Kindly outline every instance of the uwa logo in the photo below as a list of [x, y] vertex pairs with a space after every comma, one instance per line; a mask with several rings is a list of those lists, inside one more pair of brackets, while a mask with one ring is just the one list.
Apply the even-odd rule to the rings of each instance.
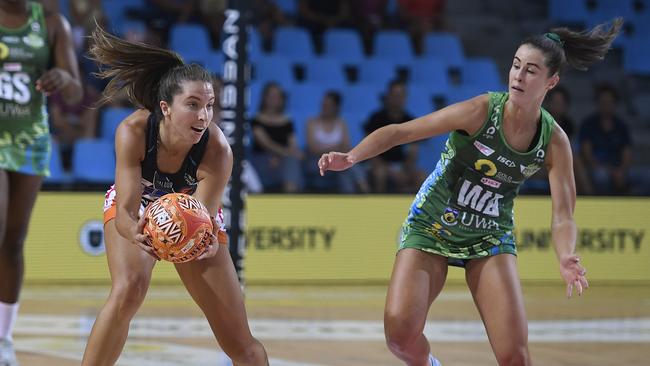
[[499, 200], [504, 196], [483, 188], [480, 184], [474, 184], [468, 180], [464, 180], [458, 194], [457, 204], [462, 207], [468, 207], [476, 211], [492, 217], [499, 217]]

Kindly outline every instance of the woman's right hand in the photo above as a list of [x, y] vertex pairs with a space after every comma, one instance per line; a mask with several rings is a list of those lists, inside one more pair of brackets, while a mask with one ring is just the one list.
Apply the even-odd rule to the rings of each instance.
[[145, 215], [142, 215], [139, 220], [136, 229], [132, 242], [137, 245], [148, 254], [158, 261], [160, 260], [160, 258], [151, 244], [150, 238], [148, 233], [144, 232], [144, 227], [147, 221]]
[[353, 158], [347, 153], [334, 152], [330, 152], [322, 155], [318, 162], [318, 166], [320, 171], [320, 175], [324, 176], [326, 170], [336, 171], [340, 171], [345, 170], [351, 167], [355, 162]]

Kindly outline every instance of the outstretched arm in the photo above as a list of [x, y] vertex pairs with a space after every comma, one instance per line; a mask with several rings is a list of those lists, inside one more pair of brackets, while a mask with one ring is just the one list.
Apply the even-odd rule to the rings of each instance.
[[348, 153], [334, 152], [323, 154], [318, 163], [321, 175], [328, 170], [338, 171], [347, 169], [357, 163], [376, 156], [395, 146], [413, 142], [456, 130], [463, 130], [472, 135], [480, 129], [487, 115], [488, 103], [488, 95], [482, 95], [466, 101], [449, 106], [440, 110], [404, 123], [387, 125], [374, 131], [364, 139]]
[[580, 265], [580, 258], [575, 252], [575, 247], [577, 232], [576, 226], [573, 216], [576, 199], [576, 193], [572, 154], [569, 140], [565, 133], [559, 128], [555, 128], [552, 135], [546, 163], [548, 168], [552, 202], [552, 237], [556, 254], [560, 265], [560, 272], [567, 285], [567, 297], [571, 297], [574, 286], [579, 296], [589, 286], [585, 276], [586, 270]]

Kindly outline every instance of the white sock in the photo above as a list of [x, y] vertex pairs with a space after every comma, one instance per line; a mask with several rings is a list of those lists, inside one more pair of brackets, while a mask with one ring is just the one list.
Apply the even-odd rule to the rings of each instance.
[[5, 338], [12, 341], [12, 333], [15, 322], [17, 315], [19, 304], [17, 303], [10, 304], [2, 302], [0, 302], [0, 339]]
[[429, 356], [429, 360], [431, 364], [431, 366], [440, 366], [440, 362], [431, 354]]

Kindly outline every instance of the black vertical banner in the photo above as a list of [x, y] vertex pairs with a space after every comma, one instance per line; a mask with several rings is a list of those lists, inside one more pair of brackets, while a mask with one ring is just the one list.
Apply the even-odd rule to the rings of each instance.
[[247, 24], [248, 0], [230, 0], [225, 15], [222, 50], [224, 54], [223, 85], [221, 104], [221, 120], [220, 125], [231, 147], [233, 154], [233, 169], [231, 178], [227, 186], [222, 199], [225, 223], [229, 236], [229, 250], [241, 284], [244, 280], [243, 263], [245, 248], [245, 201], [246, 191], [242, 179], [247, 124], [245, 98], [249, 72], [246, 48], [247, 38], [246, 28]]

